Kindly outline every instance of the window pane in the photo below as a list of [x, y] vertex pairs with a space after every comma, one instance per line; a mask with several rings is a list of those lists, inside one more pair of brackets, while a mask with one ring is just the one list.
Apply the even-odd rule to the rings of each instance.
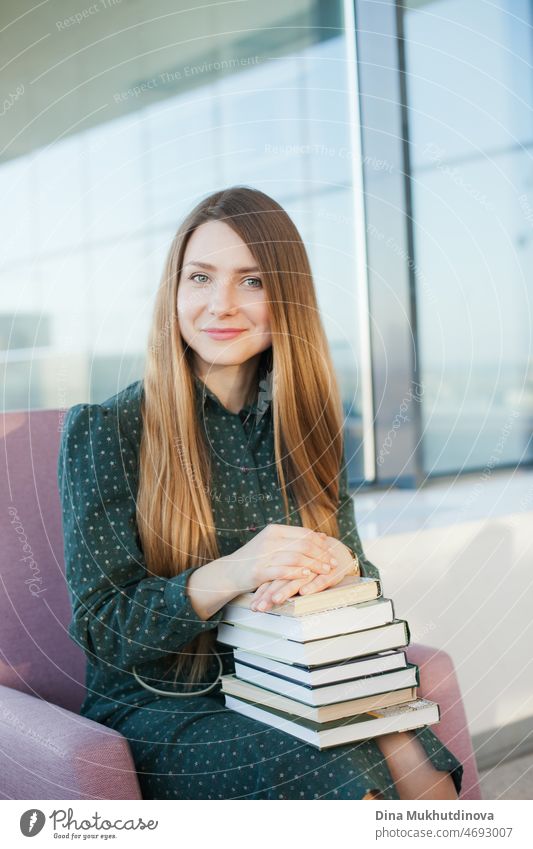
[[[207, 193], [237, 183], [258, 187], [277, 199], [294, 218], [310, 253], [322, 311], [341, 382], [347, 425], [350, 478], [363, 478], [362, 452], [363, 422], [358, 364], [360, 360], [352, 186], [354, 163], [351, 150], [350, 101], [352, 86], [340, 0], [328, 3], [320, 0], [195, 4], [157, 0], [150, 4], [108, 3], [78, 19], [66, 16], [65, 4], [51, 0], [26, 17], [13, 36], [4, 59], [7, 91], [23, 81], [25, 89], [2, 118], [9, 144], [0, 162], [0, 189], [10, 202], [1, 215], [6, 246], [0, 270], [8, 287], [23, 274], [24, 290], [8, 293], [1, 318], [3, 344], [14, 347], [7, 331], [22, 308], [28, 320], [17, 319], [17, 380], [6, 383], [6, 409], [28, 396], [45, 406], [58, 406], [58, 395], [66, 406], [89, 397], [97, 402], [140, 375], [152, 309], [170, 239], [182, 217]], [[29, 340], [28, 329], [41, 315], [47, 343]], [[30, 379], [42, 387], [28, 394], [29, 362], [40, 361]], [[0, 24], [9, 22], [8, 12], [0, 13]]]
[[531, 163], [533, 86], [530, 18], [531, 4], [525, 0], [494, 3], [443, 0], [433, 3], [406, 3], [405, 22], [408, 108], [412, 173], [413, 215], [420, 364], [423, 386], [422, 408], [424, 469], [429, 475], [510, 464], [531, 459], [533, 376], [530, 365], [531, 335], [531, 269], [533, 257], [533, 188]]

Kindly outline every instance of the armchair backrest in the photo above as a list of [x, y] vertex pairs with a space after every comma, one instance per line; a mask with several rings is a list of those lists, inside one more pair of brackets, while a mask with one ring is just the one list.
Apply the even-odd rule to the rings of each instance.
[[85, 656], [66, 631], [72, 614], [65, 578], [60, 504], [57, 482], [57, 460], [64, 410], [39, 410], [4, 413], [0, 417], [0, 684], [34, 695], [77, 712], [85, 695]]

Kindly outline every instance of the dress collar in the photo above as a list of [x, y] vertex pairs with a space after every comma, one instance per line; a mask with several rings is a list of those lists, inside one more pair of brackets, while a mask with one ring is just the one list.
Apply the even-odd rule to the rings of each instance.
[[[272, 400], [273, 369], [267, 370], [261, 362], [259, 374], [258, 387], [258, 391], [255, 399], [240, 410], [238, 414], [255, 412], [258, 421], [270, 408]], [[201, 410], [202, 404], [204, 408], [209, 404], [219, 408], [225, 412], [229, 412], [216, 395], [197, 375], [193, 374], [197, 405]]]

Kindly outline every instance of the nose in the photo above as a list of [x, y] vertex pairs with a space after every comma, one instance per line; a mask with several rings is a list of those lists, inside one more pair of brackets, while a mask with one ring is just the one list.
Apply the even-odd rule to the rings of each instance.
[[211, 290], [208, 307], [210, 313], [216, 315], [234, 312], [237, 307], [235, 294], [232, 286], [219, 284], [213, 286]]

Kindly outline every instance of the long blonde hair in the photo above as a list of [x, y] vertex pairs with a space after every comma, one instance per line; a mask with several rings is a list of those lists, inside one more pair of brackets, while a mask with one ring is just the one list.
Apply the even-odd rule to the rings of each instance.
[[[246, 186], [236, 186], [214, 193], [198, 203], [181, 224], [169, 249], [156, 299], [145, 366], [137, 510], [137, 524], [148, 571], [159, 576], [172, 577], [193, 566], [201, 566], [220, 557], [209, 496], [210, 488], [209, 450], [196, 412], [194, 380], [188, 348], [181, 336], [177, 312], [177, 292], [187, 241], [200, 224], [215, 220], [227, 222], [249, 248], [260, 269], [269, 304], [272, 339], [273, 393], [272, 410], [276, 469], [285, 509], [286, 524], [291, 524], [287, 491], [293, 496], [302, 526], [338, 537], [336, 510], [338, 502], [338, 478], [342, 455], [342, 416], [340, 395], [326, 337], [319, 313], [309, 260], [299, 232], [286, 211], [267, 194]], [[203, 681], [217, 635], [214, 630], [199, 634], [176, 655], [176, 677], [188, 665], [186, 680], [191, 684]]]

